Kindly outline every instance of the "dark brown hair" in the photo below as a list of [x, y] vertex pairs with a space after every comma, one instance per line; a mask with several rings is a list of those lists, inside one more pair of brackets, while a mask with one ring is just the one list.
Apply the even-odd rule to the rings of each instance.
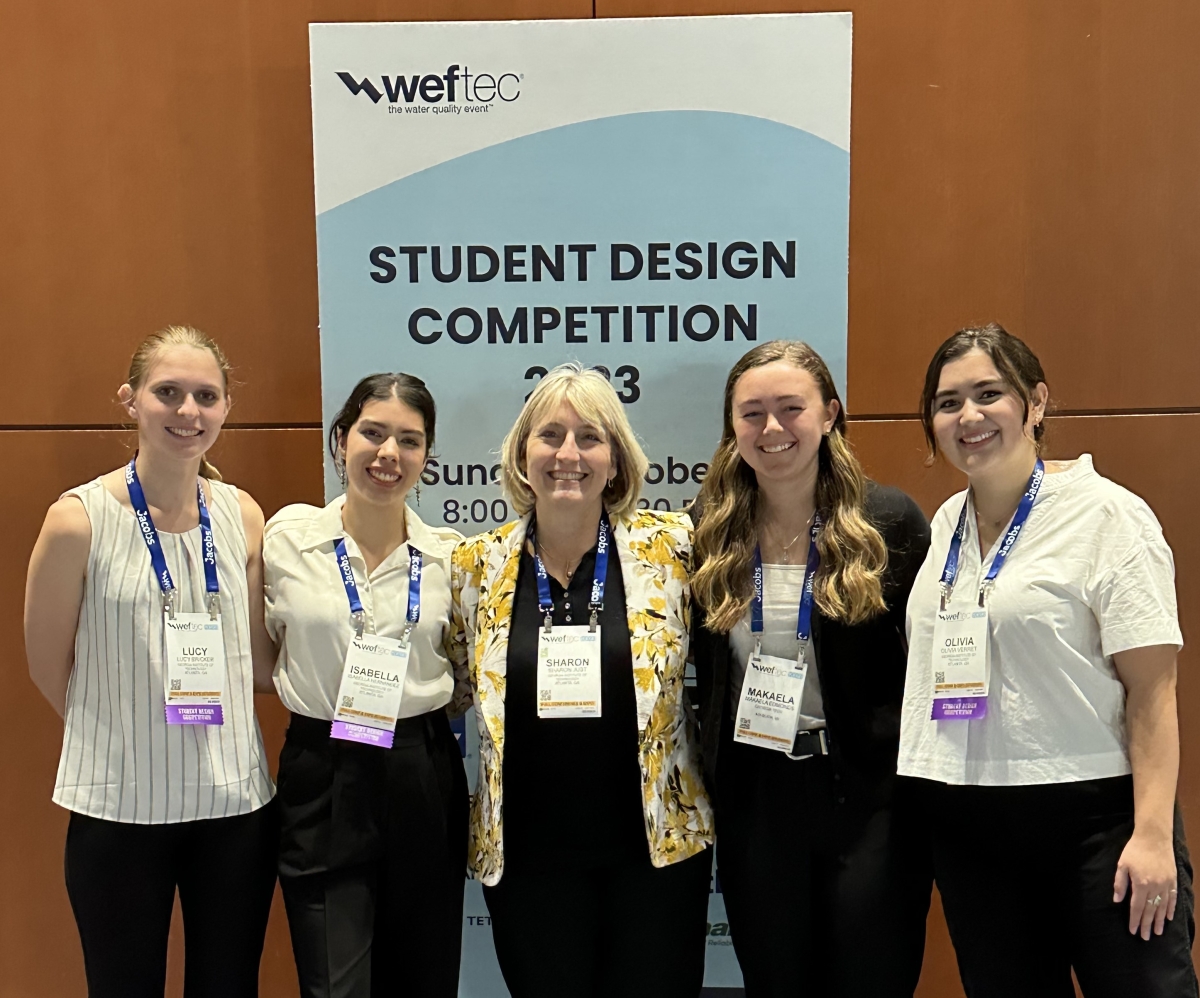
[[692, 578], [692, 592], [705, 613], [706, 627], [727, 634], [748, 609], [752, 596], [751, 564], [758, 537], [761, 502], [755, 473], [739, 455], [733, 421], [733, 396], [737, 382], [748, 370], [781, 360], [811, 374], [826, 404], [836, 400], [840, 408], [829, 433], [821, 440], [814, 503], [824, 522], [817, 541], [821, 564], [814, 585], [814, 600], [822, 612], [831, 618], [854, 625], [883, 611], [882, 575], [887, 563], [887, 548], [880, 534], [864, 513], [865, 475], [845, 436], [846, 413], [825, 362], [807, 343], [775, 339], [752, 348], [731, 369], [725, 386], [723, 434], [696, 501], [702, 514], [694, 535], [694, 552], [698, 568]]
[[[924, 432], [931, 458], [937, 455], [937, 447], [933, 427], [933, 408], [942, 370], [946, 364], [976, 349], [981, 350], [990, 357], [1002, 379], [1023, 402], [1023, 423], [1028, 420], [1033, 393], [1039, 383], [1047, 383], [1040, 361], [1022, 340], [1008, 332], [998, 323], [993, 322], [982, 326], [962, 328], [941, 344], [929, 364], [921, 397], [921, 415]], [[1046, 429], [1043, 420], [1033, 428], [1034, 440], [1039, 449]]]
[[357, 422], [366, 404], [372, 401], [384, 401], [393, 397], [422, 415], [427, 457], [432, 454], [435, 440], [436, 406], [433, 398], [422, 379], [403, 373], [378, 373], [361, 378], [331, 423], [328, 435], [328, 447], [335, 465], [340, 471], [343, 460], [339, 450], [339, 445], [352, 426]]

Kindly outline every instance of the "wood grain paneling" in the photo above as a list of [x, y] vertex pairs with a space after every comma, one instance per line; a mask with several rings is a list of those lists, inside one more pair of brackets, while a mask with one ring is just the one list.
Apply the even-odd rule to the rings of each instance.
[[[127, 461], [132, 434], [100, 431], [0, 431], [0, 466], [10, 470], [0, 480], [0, 548], [6, 552], [7, 567], [0, 575], [0, 631], [8, 679], [0, 707], [0, 758], [3, 762], [3, 793], [0, 797], [0, 821], [5, 831], [0, 863], [0, 995], [23, 998], [53, 998], [84, 993], [82, 957], [63, 882], [62, 859], [67, 813], [50, 801], [61, 743], [62, 724], [27, 677], [22, 636], [22, 614], [25, 568], [47, 506], [65, 490]], [[314, 430], [266, 431], [224, 431], [212, 453], [225, 478], [254, 494], [268, 516], [288, 502], [322, 503], [321, 433]], [[295, 976], [282, 908], [276, 903], [263, 960], [264, 997], [295, 995]], [[270, 759], [274, 762], [282, 743], [287, 715], [274, 697], [256, 698]], [[182, 957], [176, 932], [170, 962], [173, 995], [181, 994]]]
[[1153, 409], [1200, 406], [1200, 340], [1189, 334], [1200, 311], [1200, 283], [1191, 278], [1200, 266], [1200, 117], [1189, 109], [1200, 103], [1200, 66], [1192, 47], [1200, 29], [1200, 4], [1168, 0], [1133, 5], [1123, 0], [981, 0], [966, 4], [948, 0], [849, 0], [845, 3], [806, 3], [787, 0], [596, 0], [601, 17], [838, 10], [854, 13], [849, 314], [849, 405], [858, 414], [914, 413], [925, 365], [937, 344], [963, 325], [996, 319], [1030, 342], [1053, 376], [1053, 395], [1069, 410]]
[[138, 340], [171, 321], [196, 324], [221, 342], [236, 366], [238, 379], [255, 387], [239, 400], [238, 421], [292, 423], [320, 420], [317, 292], [307, 25], [311, 21], [591, 17], [591, 0], [411, 0], [244, 4], [231, 0], [166, 6], [144, 0], [104, 5], [58, 0], [0, 3], [0, 116], [5, 128], [0, 170], [0, 316], [8, 364], [17, 372], [55, 371], [54, 392], [26, 377], [0, 396], [0, 425], [107, 424], [120, 421], [111, 403]]

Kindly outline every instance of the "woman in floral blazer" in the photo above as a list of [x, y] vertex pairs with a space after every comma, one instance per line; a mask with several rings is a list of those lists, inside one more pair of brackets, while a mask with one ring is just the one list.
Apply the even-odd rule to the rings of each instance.
[[[459, 544], [452, 559], [454, 650], [461, 683], [470, 685], [480, 736], [480, 772], [471, 812], [470, 868], [483, 883], [501, 969], [513, 998], [652, 994], [658, 998], [696, 998], [702, 983], [713, 822], [702, 779], [694, 726], [684, 699], [692, 525], [686, 515], [636, 509], [646, 462], [612, 388], [599, 373], [564, 364], [541, 380], [503, 444], [502, 484], [522, 519]], [[560, 687], [547, 663], [556, 642], [571, 639], [591, 663], [574, 686]], [[653, 948], [640, 915], [654, 910]]]

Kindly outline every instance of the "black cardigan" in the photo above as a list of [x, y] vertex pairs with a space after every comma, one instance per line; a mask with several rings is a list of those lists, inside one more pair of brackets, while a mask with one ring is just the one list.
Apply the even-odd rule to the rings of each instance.
[[[930, 545], [930, 529], [923, 512], [909, 496], [897, 489], [868, 482], [864, 512], [881, 533], [889, 553], [882, 582], [887, 611], [853, 627], [828, 618], [814, 607], [811, 641], [825, 709], [831, 764], [844, 792], [865, 793], [878, 804], [889, 798], [897, 761], [901, 710], [907, 660], [905, 632], [906, 605], [912, 584]], [[710, 631], [703, 623], [703, 608], [693, 607], [692, 645], [696, 669], [706, 786], [716, 794], [716, 763], [722, 728], [729, 714], [730, 645], [728, 635]], [[704, 513], [694, 505], [689, 511], [697, 524]]]

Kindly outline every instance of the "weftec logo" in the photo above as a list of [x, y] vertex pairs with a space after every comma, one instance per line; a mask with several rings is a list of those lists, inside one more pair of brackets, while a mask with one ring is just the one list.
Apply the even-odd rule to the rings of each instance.
[[456, 103], [460, 95], [467, 103], [489, 104], [498, 99], [509, 104], [520, 97], [520, 75], [509, 72], [497, 75], [486, 73], [471, 73], [468, 67], [452, 63], [443, 74], [381, 76], [382, 90], [367, 76], [360, 80], [348, 72], [336, 72], [338, 76], [353, 95], [364, 93], [377, 105], [386, 94], [389, 104], [396, 104], [402, 100], [410, 104], [416, 101], [433, 104], [443, 100], [451, 104]]

